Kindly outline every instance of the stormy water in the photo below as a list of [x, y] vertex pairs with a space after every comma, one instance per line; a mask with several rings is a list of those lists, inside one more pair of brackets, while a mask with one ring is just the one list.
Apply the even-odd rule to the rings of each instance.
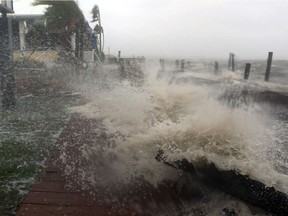
[[[164, 180], [179, 181], [181, 174], [177, 170], [157, 161], [155, 157], [160, 149], [164, 152], [166, 159], [171, 162], [184, 159], [194, 163], [204, 158], [221, 170], [234, 170], [281, 192], [288, 193], [288, 150], [287, 146], [288, 122], [288, 115], [287, 104], [279, 103], [275, 104], [267, 100], [258, 101], [246, 100], [241, 97], [241, 90], [246, 89], [256, 92], [267, 91], [288, 92], [288, 61], [273, 61], [270, 82], [264, 82], [264, 77], [266, 66], [266, 61], [253, 61], [249, 80], [243, 81], [243, 74], [245, 61], [237, 63], [235, 72], [227, 71], [227, 65], [223, 60], [217, 77], [213, 72], [213, 62], [200, 60], [190, 62], [184, 72], [177, 71], [174, 60], [165, 62], [165, 68], [161, 68], [158, 61], [148, 60], [141, 69], [145, 76], [138, 78], [121, 77], [117, 66], [105, 66], [102, 72], [92, 79], [87, 79], [79, 88], [82, 94], [89, 102], [84, 105], [71, 108], [70, 112], [79, 113], [87, 118], [96, 119], [101, 119], [102, 126], [113, 139], [113, 145], [106, 146], [101, 148], [104, 153], [105, 170], [101, 171], [101, 177], [95, 177], [94, 173], [99, 171], [93, 164], [98, 159], [94, 157], [100, 149], [96, 146], [85, 144], [81, 147], [82, 157], [90, 161], [91, 166], [85, 167], [77, 178], [90, 187], [99, 183], [109, 185], [116, 181], [127, 185], [132, 178], [142, 177], [155, 187]], [[208, 191], [204, 198], [194, 201], [185, 201], [181, 215], [271, 215], [220, 191]], [[222, 209], [230, 209], [230, 214], [226, 212]], [[178, 215], [171, 210], [170, 215]]]

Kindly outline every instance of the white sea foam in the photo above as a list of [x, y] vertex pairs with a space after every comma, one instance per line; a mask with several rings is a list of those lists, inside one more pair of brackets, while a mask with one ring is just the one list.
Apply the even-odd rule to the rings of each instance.
[[[89, 118], [103, 119], [104, 126], [111, 133], [122, 134], [115, 138], [116, 147], [106, 149], [107, 157], [113, 155], [114, 160], [110, 161], [109, 167], [119, 177], [128, 180], [132, 176], [142, 176], [154, 184], [164, 179], [177, 177], [177, 173], [170, 168], [164, 166], [155, 160], [156, 153], [159, 149], [163, 149], [169, 161], [185, 159], [194, 162], [204, 157], [209, 163], [213, 163], [220, 169], [227, 170], [232, 169], [253, 179], [258, 180], [281, 191], [288, 192], [288, 176], [280, 173], [275, 169], [267, 152], [274, 145], [275, 131], [269, 126], [272, 120], [263, 107], [253, 104], [244, 104], [238, 107], [231, 108], [217, 100], [219, 91], [207, 85], [196, 86], [189, 84], [169, 84], [169, 78], [156, 79], [155, 69], [149, 67], [145, 86], [135, 87], [128, 81], [115, 82], [107, 80], [111, 88], [100, 90], [96, 88], [88, 94], [92, 101], [84, 106], [74, 108], [72, 110], [80, 113]], [[83, 149], [83, 154], [88, 160], [95, 147], [91, 146]]]

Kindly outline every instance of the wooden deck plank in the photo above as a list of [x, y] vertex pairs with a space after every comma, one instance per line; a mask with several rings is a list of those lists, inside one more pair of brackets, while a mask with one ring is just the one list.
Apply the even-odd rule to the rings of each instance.
[[88, 194], [84, 194], [77, 192], [66, 192], [62, 193], [52, 192], [38, 192], [30, 191], [25, 198], [22, 203], [25, 204], [29, 204], [50, 205], [63, 205], [70, 206], [68, 205], [80, 206], [90, 206], [99, 204], [98, 200], [94, 197]]
[[120, 209], [105, 205], [99, 206], [86, 207], [80, 206], [82, 207], [74, 206], [59, 206], [43, 205], [39, 205], [23, 204], [21, 208], [18, 212], [17, 216], [65, 216], [63, 215], [70, 216], [105, 216], [109, 215], [118, 216], [128, 215], [126, 216], [139, 215], [135, 211], [128, 209], [123, 209], [125, 208]]
[[46, 182], [41, 181], [43, 182], [37, 182], [31, 187], [30, 191], [37, 192], [65, 192], [65, 182], [58, 182], [60, 181], [54, 182], [50, 182], [44, 181]]
[[66, 182], [66, 181], [65, 177], [57, 175], [44, 175], [46, 176], [41, 176], [39, 177], [39, 181], [46, 182]]
[[44, 171], [38, 178], [38, 181], [47, 182], [64, 182], [66, 181], [65, 176], [64, 177], [61, 173], [55, 172], [57, 173], [53, 172], [48, 172]]

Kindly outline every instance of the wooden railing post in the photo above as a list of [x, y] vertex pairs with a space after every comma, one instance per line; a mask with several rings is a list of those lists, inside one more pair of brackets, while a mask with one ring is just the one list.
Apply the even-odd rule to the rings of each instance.
[[249, 63], [247, 63], [245, 69], [244, 78], [246, 81], [249, 77], [251, 66], [251, 64]]
[[235, 65], [234, 58], [235, 56], [232, 52], [231, 57], [231, 69], [233, 73], [235, 70]]
[[118, 61], [121, 57], [121, 51], [118, 51]]
[[181, 72], [184, 72], [185, 68], [185, 60], [183, 58], [181, 61]]
[[232, 69], [231, 68], [231, 53], [229, 54], [228, 65], [228, 70]]
[[235, 66], [234, 59], [235, 55], [232, 53], [229, 54], [228, 66], [228, 70], [230, 70], [234, 72], [235, 70]]
[[267, 66], [266, 68], [265, 79], [264, 79], [267, 83], [269, 80], [270, 74], [272, 62], [273, 52], [269, 52], [268, 55]]
[[214, 74], [217, 75], [219, 71], [219, 65], [218, 61], [215, 61], [214, 66]]
[[165, 60], [164, 59], [160, 59], [159, 62], [160, 62], [161, 70], [164, 71], [165, 71]]

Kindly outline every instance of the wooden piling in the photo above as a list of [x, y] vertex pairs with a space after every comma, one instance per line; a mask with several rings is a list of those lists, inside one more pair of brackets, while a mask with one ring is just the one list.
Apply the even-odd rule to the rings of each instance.
[[235, 65], [234, 60], [235, 55], [232, 53], [229, 54], [228, 66], [228, 70], [233, 71], [234, 73], [235, 69]]
[[180, 70], [179, 69], [179, 62], [178, 58], [175, 62], [176, 71]]
[[185, 60], [183, 58], [181, 61], [181, 72], [184, 72], [185, 66]]
[[118, 51], [118, 61], [121, 57], [121, 51]]
[[229, 54], [228, 65], [228, 70], [232, 69], [231, 68], [231, 53]]
[[267, 82], [269, 81], [270, 74], [272, 62], [273, 52], [269, 52], [268, 54], [267, 65], [266, 69], [265, 78], [264, 80]]
[[251, 64], [250, 63], [246, 63], [245, 71], [244, 75], [244, 79], [247, 80], [249, 77], [251, 66]]
[[164, 59], [160, 59], [160, 64], [162, 72], [163, 71], [165, 71], [165, 60]]
[[215, 61], [214, 66], [214, 74], [217, 75], [219, 71], [219, 62], [217, 61]]
[[231, 69], [233, 73], [235, 70], [235, 65], [234, 58], [235, 56], [232, 52], [231, 55]]

